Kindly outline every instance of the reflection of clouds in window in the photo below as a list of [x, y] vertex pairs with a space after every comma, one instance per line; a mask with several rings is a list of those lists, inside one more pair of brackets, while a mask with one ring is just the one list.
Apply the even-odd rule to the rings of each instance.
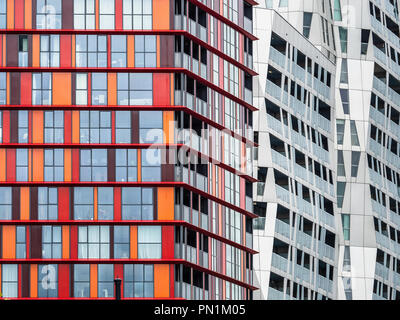
[[74, 29], [95, 29], [95, 0], [74, 0]]
[[89, 187], [75, 187], [74, 190], [74, 220], [93, 220], [93, 205], [94, 199], [93, 192], [93, 188]]
[[113, 196], [114, 196], [112, 187], [99, 187], [98, 190], [98, 220], [112, 220], [113, 218], [113, 202], [114, 204]]
[[78, 264], [74, 265], [74, 297], [89, 297], [90, 295], [90, 274], [89, 265], [87, 264]]
[[139, 116], [140, 139], [140, 143], [163, 143], [163, 115], [162, 111], [140, 111]]
[[111, 66], [114, 67], [126, 67], [126, 35], [112, 35], [111, 38]]
[[160, 181], [161, 179], [161, 150], [159, 149], [153, 149], [149, 148], [151, 149], [143, 149], [141, 150], [142, 154], [142, 181]]
[[82, 149], [80, 152], [80, 181], [107, 181], [107, 149]]
[[106, 105], [107, 103], [107, 74], [105, 73], [92, 73], [92, 105]]
[[153, 188], [122, 188], [122, 220], [154, 220], [153, 207]]
[[153, 83], [152, 74], [146, 73], [119, 73], [117, 79], [117, 93], [118, 105], [152, 105], [152, 97]]
[[61, 29], [61, 21], [62, 17], [61, 15], [62, 11], [61, 4], [61, 0], [37, 0], [37, 13], [36, 17], [37, 25], [36, 24], [37, 29]]

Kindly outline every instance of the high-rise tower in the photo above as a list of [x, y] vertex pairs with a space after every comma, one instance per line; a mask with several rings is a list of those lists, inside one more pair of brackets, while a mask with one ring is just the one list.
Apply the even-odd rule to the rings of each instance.
[[252, 41], [252, 1], [135, 0], [0, 0], [0, 251], [0, 290], [4, 298], [109, 298], [114, 296], [113, 279], [122, 279], [122, 298], [251, 299], [254, 288], [252, 277], [252, 182], [253, 114], [252, 97]]

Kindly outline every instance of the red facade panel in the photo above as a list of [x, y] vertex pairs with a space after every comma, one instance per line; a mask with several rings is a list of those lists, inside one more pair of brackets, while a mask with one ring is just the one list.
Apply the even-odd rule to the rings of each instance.
[[172, 226], [163, 226], [162, 229], [162, 258], [165, 259], [173, 259], [174, 257], [174, 227]]

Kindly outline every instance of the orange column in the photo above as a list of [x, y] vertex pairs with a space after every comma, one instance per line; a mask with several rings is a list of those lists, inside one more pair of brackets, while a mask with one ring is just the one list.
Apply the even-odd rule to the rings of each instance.
[[30, 282], [30, 295], [32, 298], [36, 298], [38, 295], [38, 266], [37, 264], [33, 264], [31, 265]]
[[158, 215], [158, 220], [174, 220], [174, 188], [158, 188], [157, 193]]
[[137, 151], [137, 181], [140, 182], [141, 182], [141, 151], [139, 148]]
[[32, 29], [32, 0], [25, 0], [24, 13], [24, 19], [25, 29]]
[[4, 149], [0, 149], [0, 181], [6, 181], [6, 150]]
[[71, 105], [71, 74], [69, 73], [53, 73], [53, 105]]
[[2, 247], [3, 256], [1, 257], [4, 259], [15, 259], [16, 257], [16, 228], [15, 226], [3, 225], [2, 232], [3, 236]]
[[159, 67], [160, 67], [160, 37], [158, 34], [156, 37], [156, 66]]
[[169, 297], [169, 265], [156, 265], [158, 264], [154, 265], [154, 297], [157, 298], [165, 298]]
[[137, 259], [138, 255], [137, 254], [137, 226], [130, 226], [130, 258], [133, 259]]
[[128, 35], [127, 38], [127, 66], [130, 68], [135, 66], [134, 63], [134, 35]]
[[76, 63], [75, 46], [75, 35], [71, 35], [72, 39], [71, 50], [72, 50], [71, 55], [71, 61], [73, 69], [75, 66], [76, 68]]
[[43, 143], [44, 120], [44, 115], [43, 111], [33, 111], [33, 118], [32, 125], [33, 123], [32, 135], [33, 139], [32, 140], [33, 143]]
[[23, 220], [29, 220], [30, 218], [30, 209], [29, 211], [30, 205], [30, 192], [29, 194], [30, 188], [28, 187], [21, 187], [20, 190], [20, 219]]
[[111, 105], [117, 105], [117, 98], [116, 94], [117, 90], [117, 74], [115, 73], [108, 73], [108, 94], [107, 92], [108, 100], [108, 104]]
[[161, 0], [153, 0], [153, 28], [154, 30], [169, 29], [169, 22], [170, 16], [169, 18], [170, 12], [169, 5], [169, 1]]
[[39, 182], [44, 181], [44, 150], [42, 149], [33, 149], [33, 181], [35, 181]]
[[64, 181], [68, 182], [72, 181], [72, 156], [71, 149], [64, 149]]
[[96, 187], [94, 187], [94, 203], [93, 201], [94, 209], [94, 220], [98, 220], [98, 188]]
[[90, 267], [90, 297], [93, 298], [97, 298], [98, 294], [98, 285], [97, 287], [98, 281], [98, 272], [97, 265], [95, 264], [91, 264]]
[[37, 35], [32, 35], [32, 66], [35, 67], [39, 67], [40, 65], [40, 35], [39, 35], [35, 34]]
[[174, 124], [174, 112], [172, 111], [164, 111], [163, 114], [163, 125], [164, 139], [165, 137], [164, 143], [174, 143], [174, 133], [175, 129]]
[[14, 0], [7, 0], [7, 29], [14, 29]]
[[65, 259], [69, 259], [70, 247], [70, 231], [69, 226], [62, 226], [62, 258]]

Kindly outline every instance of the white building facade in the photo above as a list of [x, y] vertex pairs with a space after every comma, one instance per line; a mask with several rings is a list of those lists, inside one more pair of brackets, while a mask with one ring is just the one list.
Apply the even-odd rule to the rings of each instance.
[[[267, 0], [254, 10], [255, 34], [260, 40], [256, 42], [254, 50], [255, 67], [260, 76], [255, 81], [255, 104], [259, 110], [255, 123], [259, 146], [255, 166], [260, 182], [254, 192], [255, 212], [260, 214], [255, 230], [255, 247], [260, 253], [254, 264], [255, 278], [260, 289], [254, 298], [265, 299], [400, 299], [400, 33], [397, 0]], [[322, 148], [317, 147], [320, 140]]]

